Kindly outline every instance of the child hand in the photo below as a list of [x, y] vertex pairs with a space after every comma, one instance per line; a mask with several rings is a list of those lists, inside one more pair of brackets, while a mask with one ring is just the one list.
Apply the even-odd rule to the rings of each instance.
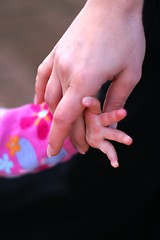
[[110, 126], [118, 122], [124, 118], [125, 118], [126, 114], [126, 113], [125, 109], [114, 110], [114, 111], [102, 113], [100, 107], [100, 103], [96, 98], [90, 97], [85, 97], [82, 101], [83, 106], [86, 107], [84, 114], [86, 125], [86, 139], [88, 143], [91, 147], [99, 149], [104, 153], [105, 153], [110, 161], [111, 165], [115, 168], [119, 166], [118, 161], [118, 159], [116, 151], [113, 145], [109, 140], [116, 141], [123, 144], [130, 145], [132, 142], [132, 138], [122, 131], [121, 131]]

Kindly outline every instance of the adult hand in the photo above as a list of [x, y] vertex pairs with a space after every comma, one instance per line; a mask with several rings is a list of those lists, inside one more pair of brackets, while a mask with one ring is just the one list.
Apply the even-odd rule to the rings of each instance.
[[[83, 112], [84, 108], [82, 104], [83, 97], [88, 96], [96, 96], [102, 85], [108, 80], [113, 80], [106, 97], [106, 101], [104, 105], [103, 111], [109, 111], [123, 107], [128, 97], [140, 79], [145, 50], [145, 41], [142, 20], [142, 6], [133, 10], [112, 3], [114, 1], [99, 1], [89, 0], [62, 37], [51, 52], [42, 63], [39, 67], [36, 79], [36, 95], [37, 103], [44, 101], [48, 103], [50, 109], [54, 116], [49, 138], [49, 146], [48, 150], [50, 155], [56, 155], [62, 147], [65, 138], [69, 133], [73, 142], [81, 152], [85, 152], [89, 148], [85, 138], [85, 124], [83, 118]], [[142, 3], [142, 0], [137, 1]]]

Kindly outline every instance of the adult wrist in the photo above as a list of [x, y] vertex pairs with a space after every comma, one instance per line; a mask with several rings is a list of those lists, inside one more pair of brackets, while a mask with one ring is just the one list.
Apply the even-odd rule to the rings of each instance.
[[115, 9], [119, 11], [121, 11], [125, 13], [129, 13], [141, 14], [142, 12], [144, 0], [88, 0], [87, 2], [90, 4], [92, 4], [98, 7], [108, 8]]

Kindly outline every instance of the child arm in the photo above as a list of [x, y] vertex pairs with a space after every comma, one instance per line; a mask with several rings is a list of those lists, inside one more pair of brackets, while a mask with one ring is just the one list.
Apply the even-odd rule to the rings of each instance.
[[51, 124], [52, 119], [52, 115], [49, 110], [47, 104], [27, 104], [16, 108], [8, 109], [0, 109], [0, 176], [9, 178], [12, 177], [18, 177], [25, 174], [29, 173], [33, 173], [44, 170], [52, 167], [56, 165], [61, 162], [69, 160], [73, 154], [77, 152], [68, 137], [67, 139], [66, 139], [61, 150], [56, 156], [52, 156], [48, 157], [47, 154], [48, 136]]

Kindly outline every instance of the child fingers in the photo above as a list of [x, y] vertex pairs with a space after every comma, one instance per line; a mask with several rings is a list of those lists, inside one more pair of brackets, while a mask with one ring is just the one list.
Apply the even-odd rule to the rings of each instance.
[[118, 161], [118, 159], [116, 151], [114, 147], [110, 142], [106, 140], [106, 141], [101, 142], [101, 143], [99, 147], [99, 148], [103, 153], [107, 155], [108, 159], [110, 160], [111, 166], [114, 166], [112, 167], [117, 168], [119, 166]]
[[132, 142], [133, 141], [131, 137], [122, 131], [117, 129], [115, 129], [108, 127], [109, 128], [104, 128], [104, 134], [103, 132], [104, 139], [106, 139], [119, 142], [120, 143], [122, 143], [126, 145], [130, 145]]
[[100, 114], [101, 112], [101, 108], [99, 100], [93, 97], [84, 97], [82, 100], [82, 102], [83, 106], [87, 108], [88, 111], [94, 114]]
[[127, 113], [125, 109], [118, 109], [120, 110], [115, 110], [111, 112], [107, 112], [103, 113], [99, 116], [101, 123], [104, 126], [108, 126], [116, 123], [120, 121], [126, 117]]

